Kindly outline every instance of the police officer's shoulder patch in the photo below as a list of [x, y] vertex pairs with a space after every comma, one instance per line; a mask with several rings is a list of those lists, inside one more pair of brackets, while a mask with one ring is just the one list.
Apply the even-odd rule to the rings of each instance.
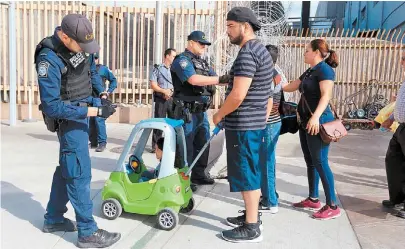
[[185, 69], [187, 67], [188, 63], [187, 59], [181, 59], [179, 63], [182, 69]]
[[39, 61], [38, 67], [37, 74], [38, 72], [38, 77], [44, 78], [48, 77], [48, 73], [49, 63], [46, 61], [41, 61], [40, 63]]

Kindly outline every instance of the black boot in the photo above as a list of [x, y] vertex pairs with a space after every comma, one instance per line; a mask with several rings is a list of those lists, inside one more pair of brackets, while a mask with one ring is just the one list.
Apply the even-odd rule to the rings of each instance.
[[394, 208], [396, 204], [389, 200], [383, 200], [382, 203], [383, 207], [388, 208]]
[[86, 237], [81, 237], [78, 239], [77, 246], [80, 248], [103, 248], [108, 247], [112, 245], [118, 241], [121, 237], [121, 233], [111, 233], [102, 229], [99, 229], [90, 236]]
[[196, 184], [192, 183], [191, 182], [190, 187], [192, 191], [192, 192], [196, 192], [198, 188], [198, 186]]
[[77, 226], [75, 221], [72, 221], [66, 218], [65, 218], [63, 222], [62, 223], [48, 224], [44, 223], [43, 230], [44, 233], [49, 233], [61, 231], [66, 232], [73, 232], [77, 231]]
[[204, 174], [192, 174], [191, 177], [191, 182], [196, 185], [213, 185], [215, 182], [215, 180], [208, 175]]
[[103, 144], [99, 144], [95, 151], [98, 152], [102, 152], [106, 149], [106, 145], [104, 142]]

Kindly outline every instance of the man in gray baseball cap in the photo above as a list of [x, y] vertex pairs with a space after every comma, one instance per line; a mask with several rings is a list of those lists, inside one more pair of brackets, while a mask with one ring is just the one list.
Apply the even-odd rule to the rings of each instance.
[[256, 14], [250, 9], [246, 7], [234, 7], [228, 12], [226, 21], [233, 21], [242, 23], [245, 22], [249, 23], [254, 31], [257, 31], [261, 29], [261, 25], [257, 18]]

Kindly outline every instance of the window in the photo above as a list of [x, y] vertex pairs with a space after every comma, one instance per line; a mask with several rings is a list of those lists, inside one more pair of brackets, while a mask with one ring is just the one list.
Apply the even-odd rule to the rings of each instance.
[[357, 28], [357, 18], [353, 21], [352, 26], [353, 29]]
[[362, 8], [364, 9], [361, 10], [361, 20], [364, 20], [366, 17], [366, 6]]

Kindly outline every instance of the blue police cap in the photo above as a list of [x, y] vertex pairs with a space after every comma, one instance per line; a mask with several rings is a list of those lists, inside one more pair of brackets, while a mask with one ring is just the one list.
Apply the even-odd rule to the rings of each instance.
[[188, 36], [188, 40], [192, 40], [198, 42], [202, 44], [208, 45], [208, 46], [212, 44], [210, 42], [206, 40], [205, 33], [201, 31], [194, 31]]

